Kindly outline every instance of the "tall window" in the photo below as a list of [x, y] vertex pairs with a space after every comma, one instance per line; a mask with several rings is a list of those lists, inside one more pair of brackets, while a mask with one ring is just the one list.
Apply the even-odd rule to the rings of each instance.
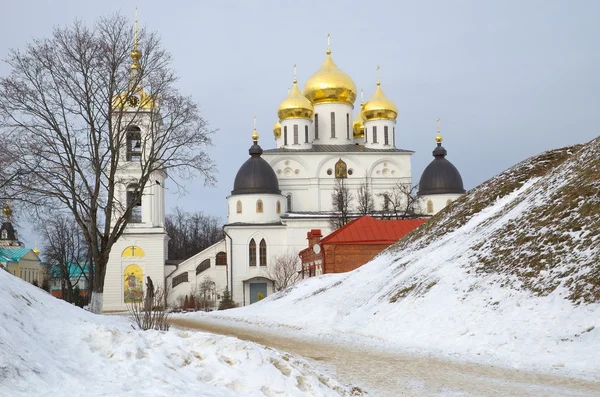
[[1, 238], [4, 239], [8, 239], [8, 235], [7, 230], [2, 230]]
[[383, 206], [383, 210], [385, 211], [389, 211], [390, 207], [390, 205], [391, 201], [388, 193], [384, 193], [383, 196], [384, 201]]
[[377, 137], [377, 127], [375, 126], [374, 125], [372, 130], [373, 132], [373, 137], [372, 141], [373, 143], [377, 143], [378, 142]]
[[305, 143], [308, 143], [309, 141], [309, 129], [307, 125], [305, 127]]
[[288, 213], [292, 211], [292, 194], [290, 193], [288, 193], [286, 197], [287, 207], [286, 213], [287, 211]]
[[393, 127], [392, 134], [392, 138], [393, 146], [395, 146], [395, 127]]
[[287, 142], [287, 126], [284, 126], [284, 145], [285, 145], [289, 144]]
[[389, 145], [388, 128], [388, 126], [384, 126], [384, 143], [385, 145]]
[[279, 214], [281, 213], [281, 205], [280, 201], [277, 201], [276, 206], [276, 213]]
[[333, 112], [331, 112], [331, 138], [335, 138], [336, 137], [335, 132], [335, 113]]
[[238, 199], [236, 206], [236, 212], [237, 214], [241, 214], [242, 212], [242, 202], [239, 200]]
[[315, 119], [315, 140], [318, 140], [319, 138], [319, 129], [318, 114], [316, 114], [314, 115]]
[[227, 265], [227, 254], [224, 252], [220, 252], [216, 254], [216, 266], [223, 266]]
[[251, 239], [251, 240], [249, 244], [249, 265], [252, 266], [256, 266], [256, 244], [254, 239]]
[[262, 200], [258, 199], [256, 203], [256, 212], [259, 213], [263, 213], [263, 204]]
[[430, 200], [428, 200], [427, 203], [427, 213], [431, 214], [432, 213], [434, 212], [433, 206], [433, 202]]
[[264, 239], [263, 238], [260, 242], [259, 247], [259, 254], [260, 266], [266, 266], [267, 264], [267, 247], [266, 243]]
[[127, 219], [129, 223], [142, 223], [142, 206], [141, 193], [139, 190], [138, 185], [133, 184], [128, 186], [127, 191], [127, 206], [130, 210]]
[[350, 139], [350, 128], [349, 115], [347, 112], [346, 117], [347, 140], [348, 139]]
[[204, 271], [209, 269], [210, 267], [210, 259], [206, 259], [203, 261], [197, 266], [196, 271], [196, 275], [197, 275]]
[[299, 138], [298, 125], [294, 125], [293, 127], [294, 137], [294, 144], [298, 144], [299, 142]]
[[126, 157], [127, 161], [140, 161], [141, 157], [141, 131], [139, 127], [135, 126], [129, 126], [126, 131], [126, 138], [127, 152]]

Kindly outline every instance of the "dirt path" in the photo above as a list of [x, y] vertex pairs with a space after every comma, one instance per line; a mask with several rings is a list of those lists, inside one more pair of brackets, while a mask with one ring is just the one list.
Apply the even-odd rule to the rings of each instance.
[[600, 396], [600, 382], [594, 382], [506, 369], [482, 365], [460, 363], [428, 357], [421, 357], [354, 348], [350, 346], [332, 345], [325, 342], [300, 340], [291, 336], [282, 336], [267, 332], [262, 328], [248, 326], [240, 327], [225, 322], [174, 318], [172, 324], [178, 327], [195, 329], [219, 334], [228, 335], [299, 355], [309, 359], [342, 382], [362, 387], [375, 396], [520, 396]]

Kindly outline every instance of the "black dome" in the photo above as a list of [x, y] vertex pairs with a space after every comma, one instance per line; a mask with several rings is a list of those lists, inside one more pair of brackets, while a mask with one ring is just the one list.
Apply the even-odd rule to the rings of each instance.
[[278, 194], [282, 194], [279, 189], [277, 177], [273, 169], [265, 160], [261, 158], [262, 149], [258, 144], [256, 140], [253, 145], [249, 150], [250, 157], [240, 168], [236, 176], [234, 183], [234, 188], [231, 193], [233, 195], [259, 193]]
[[439, 142], [437, 148], [432, 152], [435, 158], [424, 170], [419, 183], [419, 188], [418, 195], [445, 194], [461, 194], [465, 193], [462, 178], [456, 167], [449, 161], [445, 157], [447, 152]]

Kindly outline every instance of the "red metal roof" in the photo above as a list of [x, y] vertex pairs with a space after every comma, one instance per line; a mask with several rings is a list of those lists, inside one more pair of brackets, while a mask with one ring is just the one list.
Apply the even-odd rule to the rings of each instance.
[[425, 222], [428, 219], [390, 220], [379, 220], [369, 216], [363, 216], [348, 223], [339, 229], [333, 232], [321, 240], [321, 244], [392, 244]]

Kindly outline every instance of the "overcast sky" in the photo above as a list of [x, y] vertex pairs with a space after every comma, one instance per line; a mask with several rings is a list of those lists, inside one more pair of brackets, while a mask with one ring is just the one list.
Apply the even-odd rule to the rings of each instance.
[[[448, 158], [460, 171], [468, 190], [518, 162], [550, 148], [586, 142], [599, 135], [600, 93], [600, 1], [567, 0], [563, 1], [344, 1], [139, 1], [139, 24], [159, 32], [181, 78], [180, 89], [195, 98], [213, 129], [217, 128], [211, 153], [218, 166], [218, 185], [204, 188], [201, 178], [188, 184], [189, 196], [179, 197], [171, 192], [167, 197], [167, 212], [177, 205], [189, 211], [199, 210], [226, 219], [226, 196], [230, 193], [236, 172], [247, 157], [251, 141], [253, 112], [256, 116], [261, 147], [274, 148], [272, 126], [277, 120], [276, 108], [291, 86], [293, 63], [297, 64], [300, 87], [323, 62], [327, 45], [327, 32], [331, 32], [332, 57], [340, 68], [351, 76], [368, 99], [375, 89], [376, 65], [381, 65], [382, 88], [399, 109], [396, 131], [398, 147], [416, 151], [412, 158], [413, 183], [418, 183], [421, 172], [432, 159], [437, 116], [441, 117], [441, 127]], [[10, 48], [23, 48], [31, 39], [50, 36], [53, 26], [71, 24], [76, 17], [91, 24], [99, 16], [121, 11], [134, 21], [135, 1], [50, 1], [0, 0], [0, 57], [4, 60]], [[8, 74], [7, 64], [1, 63], [0, 75]], [[31, 246], [33, 237], [24, 235], [25, 242]]]

